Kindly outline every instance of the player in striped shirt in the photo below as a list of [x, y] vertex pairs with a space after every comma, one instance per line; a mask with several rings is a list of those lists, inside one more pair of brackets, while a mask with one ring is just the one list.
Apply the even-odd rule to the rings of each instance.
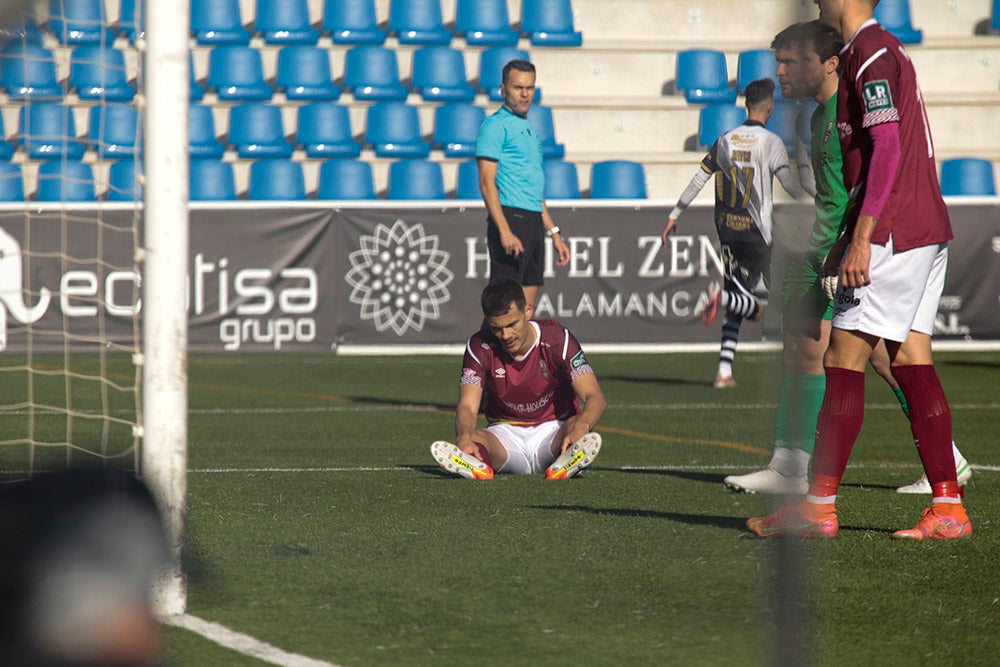
[[[590, 464], [601, 446], [601, 437], [592, 431], [606, 410], [606, 402], [595, 375], [574, 334], [553, 319], [532, 320], [533, 309], [519, 283], [511, 278], [496, 278], [483, 291], [481, 303], [485, 321], [482, 329], [469, 339], [465, 350], [455, 424], [456, 444], [438, 441], [431, 445], [432, 455], [445, 470], [473, 479], [491, 479], [494, 471], [521, 474], [545, 473], [550, 480], [571, 477]], [[477, 414], [485, 393], [487, 428], [477, 428]]]

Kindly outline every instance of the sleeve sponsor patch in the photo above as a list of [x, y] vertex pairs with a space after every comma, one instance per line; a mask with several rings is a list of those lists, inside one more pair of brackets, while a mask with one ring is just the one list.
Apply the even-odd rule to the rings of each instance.
[[893, 108], [893, 102], [890, 87], [886, 79], [879, 79], [864, 84], [862, 88], [862, 95], [865, 108], [865, 113], [868, 114]]
[[570, 367], [575, 370], [588, 365], [584, 352], [581, 350], [575, 354], [570, 361]]
[[469, 368], [463, 368], [460, 381], [460, 385], [469, 385], [482, 386], [482, 380], [476, 370]]

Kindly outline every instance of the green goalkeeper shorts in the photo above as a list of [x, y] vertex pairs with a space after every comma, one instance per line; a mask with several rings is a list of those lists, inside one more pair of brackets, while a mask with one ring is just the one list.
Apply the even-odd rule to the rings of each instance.
[[809, 323], [814, 323], [818, 320], [831, 320], [833, 315], [833, 302], [827, 297], [822, 288], [817, 263], [809, 257], [798, 257], [791, 259], [787, 265], [782, 286], [782, 313], [784, 330], [788, 332], [806, 330]]

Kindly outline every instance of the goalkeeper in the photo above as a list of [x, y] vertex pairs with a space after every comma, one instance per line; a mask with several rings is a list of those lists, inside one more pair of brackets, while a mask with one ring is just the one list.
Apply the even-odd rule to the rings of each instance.
[[[816, 423], [827, 385], [822, 359], [830, 339], [833, 302], [824, 289], [823, 276], [835, 274], [837, 266], [823, 266], [843, 232], [849, 197], [842, 176], [842, 153], [836, 124], [839, 54], [844, 45], [839, 32], [816, 21], [790, 26], [777, 35], [772, 44], [778, 64], [778, 78], [785, 98], [813, 97], [819, 105], [811, 118], [811, 161], [800, 141], [796, 155], [802, 187], [815, 196], [816, 218], [806, 256], [790, 260], [783, 282], [783, 353], [784, 375], [775, 428], [775, 450], [767, 468], [744, 475], [726, 477], [723, 482], [730, 488], [751, 493], [802, 494], [808, 490], [807, 473], [815, 441]], [[879, 341], [870, 360], [874, 369], [886, 380], [906, 413], [906, 401], [892, 373], [884, 341]], [[953, 451], [960, 485], [967, 483], [972, 471], [953, 442]], [[931, 493], [930, 485], [925, 475], [912, 484], [897, 489], [901, 493]]]

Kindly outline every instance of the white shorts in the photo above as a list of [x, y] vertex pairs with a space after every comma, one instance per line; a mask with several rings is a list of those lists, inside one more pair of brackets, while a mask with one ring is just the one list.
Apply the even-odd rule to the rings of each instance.
[[833, 327], [844, 330], [857, 331], [900, 343], [904, 342], [911, 330], [931, 335], [944, 285], [948, 254], [947, 243], [925, 246], [902, 252], [894, 252], [891, 236], [887, 244], [871, 244], [870, 284], [864, 287], [851, 289], [838, 287], [834, 302]]
[[564, 421], [550, 421], [532, 426], [519, 426], [507, 424], [488, 425], [487, 430], [496, 436], [507, 452], [507, 461], [496, 472], [519, 474], [534, 474], [543, 472], [556, 458], [551, 452], [551, 443]]

